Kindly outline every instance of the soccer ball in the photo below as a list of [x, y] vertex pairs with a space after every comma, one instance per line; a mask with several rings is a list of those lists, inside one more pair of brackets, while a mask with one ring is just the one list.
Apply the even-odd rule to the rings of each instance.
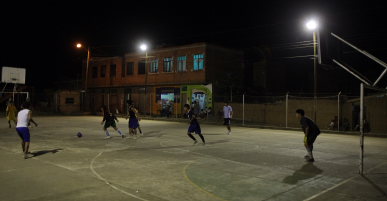
[[78, 136], [79, 138], [82, 137], [82, 133], [80, 132], [78, 132], [77, 134], [77, 138]]

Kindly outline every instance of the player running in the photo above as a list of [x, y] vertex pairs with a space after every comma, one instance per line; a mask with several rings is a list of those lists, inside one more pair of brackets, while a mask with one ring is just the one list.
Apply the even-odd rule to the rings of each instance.
[[125, 138], [125, 134], [124, 136], [121, 131], [117, 128], [116, 124], [116, 120], [118, 123], [119, 121], [115, 115], [113, 113], [109, 112], [105, 106], [103, 106], [102, 105], [101, 110], [104, 114], [103, 121], [102, 119], [101, 125], [104, 124], [103, 130], [105, 131], [106, 137], [104, 138], [108, 139], [111, 138], [111, 137], [107, 128], [112, 127], [113, 127], [113, 129], [117, 131], [122, 138]]
[[203, 143], [203, 145], [205, 144], [205, 140], [202, 134], [201, 133], [201, 129], [198, 121], [196, 118], [196, 116], [192, 110], [189, 104], [185, 104], [184, 107], [184, 109], [188, 118], [190, 119], [190, 125], [188, 129], [187, 135], [192, 139], [194, 140], [194, 144], [197, 144], [197, 141], [196, 138], [191, 134], [194, 133], [198, 134], [201, 139]]
[[[138, 137], [137, 136], [137, 128], [139, 128], [139, 122], [137, 115], [138, 112], [136, 108], [129, 102], [128, 109], [128, 116], [126, 118], [130, 117], [129, 118], [128, 126], [129, 128], [129, 134], [135, 137], [134, 138]], [[142, 133], [140, 129], [139, 129], [141, 134]]]
[[[139, 131], [141, 136], [142, 134], [143, 136], [143, 133], [141, 127], [139, 123], [139, 121], [141, 121], [140, 117], [138, 115], [138, 111], [139, 110], [135, 109], [133, 105], [133, 102], [131, 100], [127, 100], [127, 116], [130, 116], [130, 110], [132, 110], [134, 108], [135, 110], [136, 116], [135, 114], [137, 121], [137, 128]], [[129, 129], [130, 131], [130, 126]]]

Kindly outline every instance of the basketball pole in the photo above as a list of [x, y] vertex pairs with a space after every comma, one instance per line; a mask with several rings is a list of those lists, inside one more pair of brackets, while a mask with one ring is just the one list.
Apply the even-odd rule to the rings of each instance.
[[364, 85], [362, 82], [360, 85], [360, 116], [359, 120], [360, 130], [360, 159], [359, 170], [359, 174], [363, 175], [364, 161], [364, 119]]

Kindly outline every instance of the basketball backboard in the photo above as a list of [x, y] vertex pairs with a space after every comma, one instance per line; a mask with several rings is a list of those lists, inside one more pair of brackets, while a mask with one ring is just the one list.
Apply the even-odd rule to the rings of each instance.
[[22, 68], [8, 67], [3, 66], [5, 67], [2, 67], [2, 80], [0, 80], [4, 83], [24, 84], [25, 84], [26, 69]]

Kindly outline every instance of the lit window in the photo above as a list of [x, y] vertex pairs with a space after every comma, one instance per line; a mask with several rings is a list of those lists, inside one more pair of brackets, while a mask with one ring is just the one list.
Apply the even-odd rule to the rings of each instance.
[[163, 71], [166, 72], [172, 72], [173, 64], [173, 60], [170, 56], [169, 58], [164, 58], [164, 62]]
[[184, 56], [179, 56], [178, 59], [178, 69], [177, 67], [178, 72], [182, 72], [186, 71], [186, 58], [188, 57]]
[[153, 73], [157, 73], [158, 71], [158, 59], [154, 59], [156, 60], [152, 60], [150, 63], [150, 72]]
[[204, 55], [202, 54], [195, 54], [194, 57], [194, 66], [193, 70], [196, 71], [205, 69], [204, 68]]

